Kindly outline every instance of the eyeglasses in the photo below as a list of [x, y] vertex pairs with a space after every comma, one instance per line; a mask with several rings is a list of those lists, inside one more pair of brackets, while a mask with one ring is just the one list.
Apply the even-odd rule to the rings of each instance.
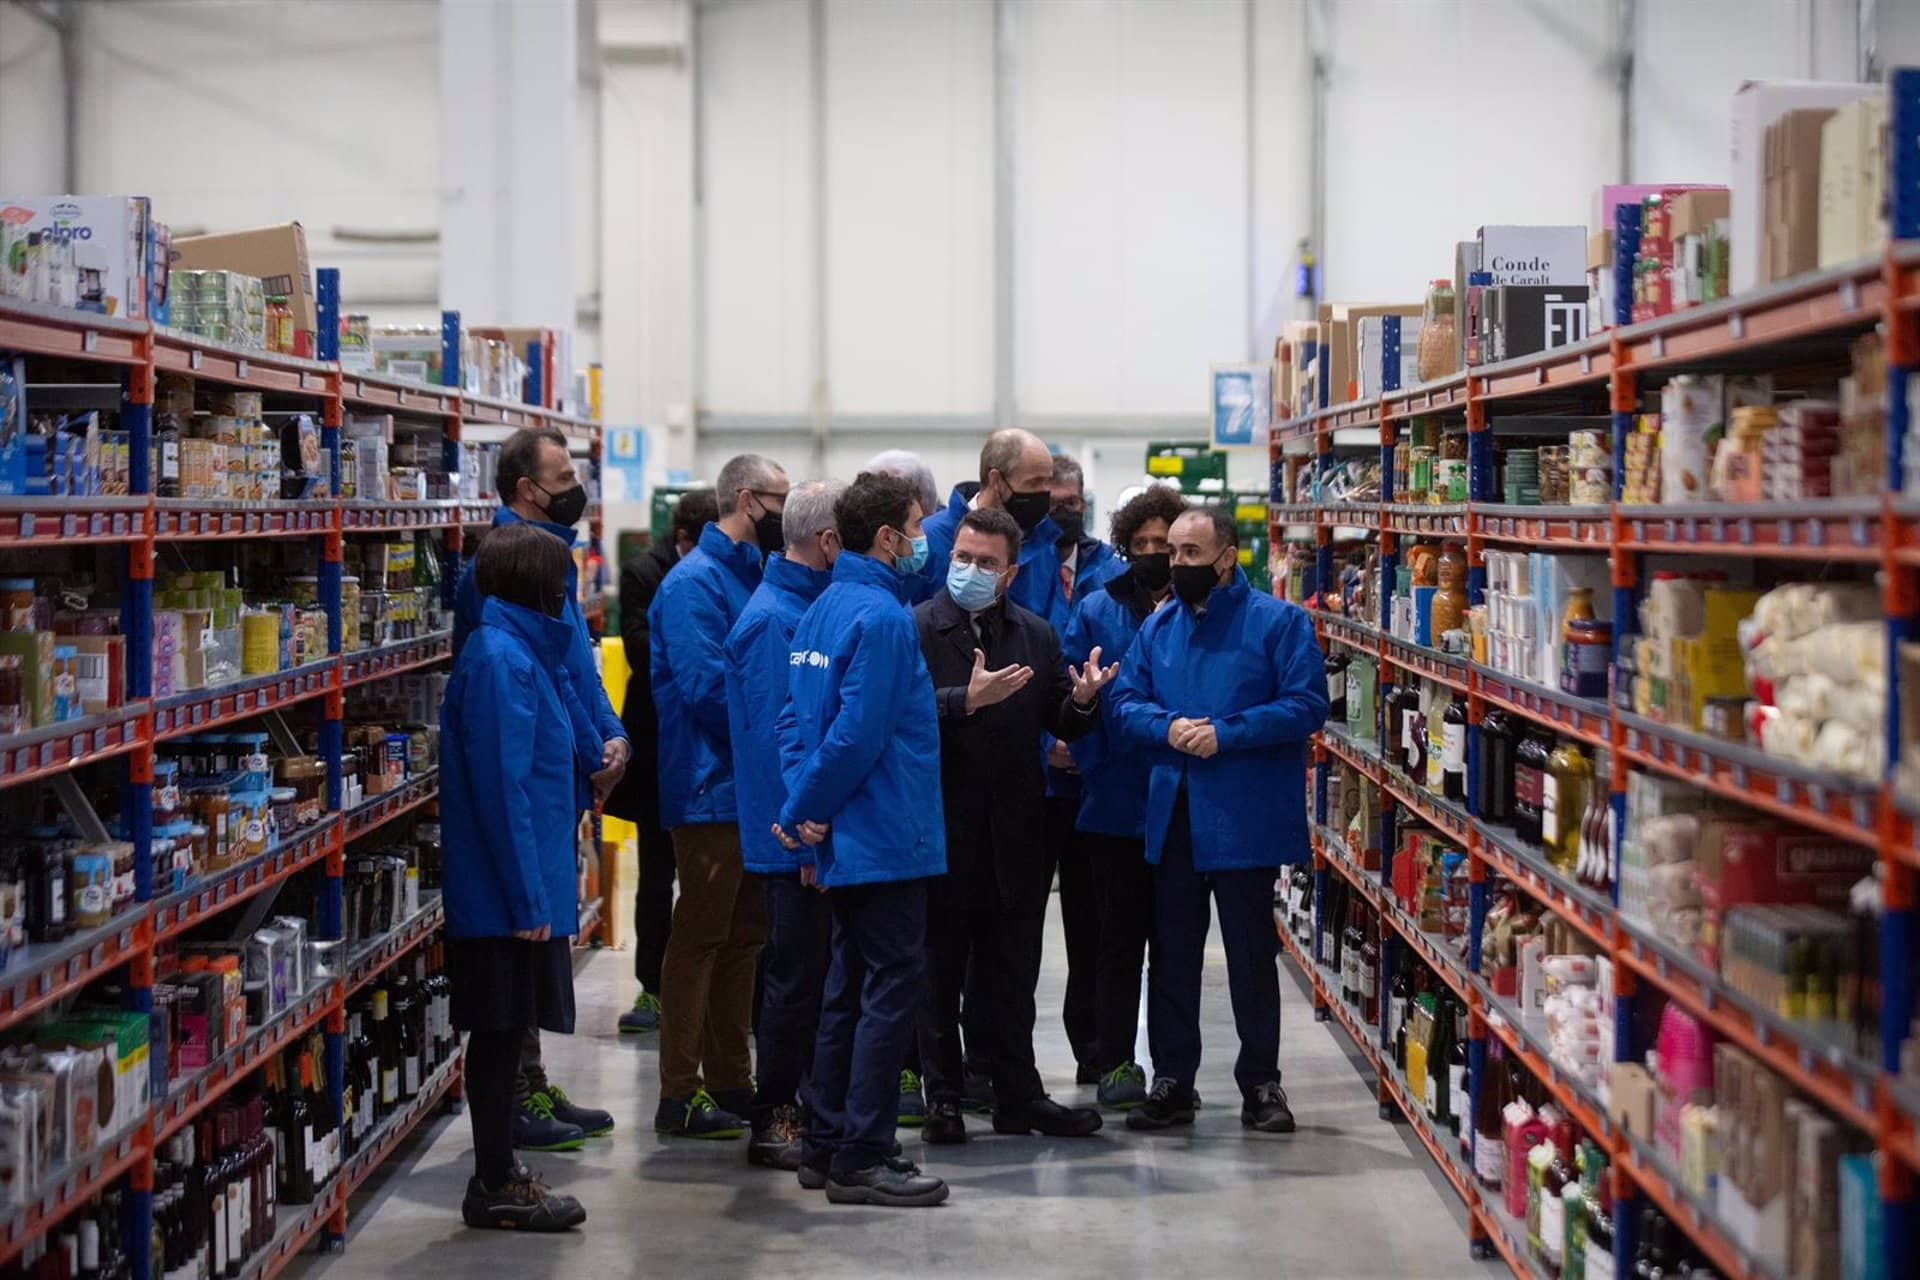
[[975, 557], [965, 552], [954, 552], [951, 558], [958, 563], [974, 565], [984, 571], [997, 574], [1004, 571], [1006, 566], [993, 556]]

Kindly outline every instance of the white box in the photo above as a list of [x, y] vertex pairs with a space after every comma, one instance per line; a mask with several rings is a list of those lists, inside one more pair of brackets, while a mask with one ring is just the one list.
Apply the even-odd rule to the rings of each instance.
[[[149, 278], [149, 203], [145, 197], [53, 195], [0, 197], [0, 220], [23, 228], [25, 232], [54, 236], [72, 243], [75, 265], [83, 271], [98, 271], [106, 315], [135, 319], [145, 318]], [[76, 299], [60, 298], [54, 305], [75, 306]]]
[[1480, 253], [1478, 270], [1491, 274], [1493, 285], [1585, 286], [1587, 233], [1583, 225], [1498, 225], [1479, 228]]
[[1765, 141], [1767, 128], [1790, 111], [1806, 108], [1838, 108], [1864, 97], [1886, 92], [1883, 85], [1807, 81], [1745, 82], [1736, 89], [1731, 110], [1731, 256], [1728, 287], [1735, 293], [1754, 288], [1761, 277], [1765, 214]]
[[1377, 397], [1384, 390], [1389, 348], [1397, 348], [1398, 387], [1407, 388], [1418, 382], [1418, 337], [1423, 320], [1416, 316], [1362, 316], [1357, 319], [1357, 376], [1359, 395], [1362, 399]]

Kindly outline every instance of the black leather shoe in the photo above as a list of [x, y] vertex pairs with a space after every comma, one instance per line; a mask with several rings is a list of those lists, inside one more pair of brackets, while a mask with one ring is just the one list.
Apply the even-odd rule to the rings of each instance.
[[1244, 1102], [1241, 1118], [1243, 1127], [1269, 1133], [1291, 1133], [1295, 1131], [1295, 1119], [1290, 1110], [1285, 1092], [1277, 1080], [1260, 1085]]
[[922, 1138], [926, 1143], [947, 1145], [964, 1143], [969, 1140], [964, 1117], [957, 1102], [949, 1099], [932, 1101], [921, 1131]]
[[1143, 1131], [1163, 1130], [1177, 1126], [1189, 1126], [1193, 1124], [1197, 1098], [1191, 1090], [1164, 1076], [1156, 1081], [1145, 1102], [1128, 1112], [1127, 1127], [1132, 1130]]
[[1036, 1131], [1051, 1137], [1087, 1137], [1102, 1129], [1103, 1121], [1097, 1109], [1084, 1107], [1066, 1107], [1043, 1095], [1018, 1110], [996, 1108], [992, 1126], [996, 1133], [1018, 1135]]
[[949, 1190], [943, 1180], [920, 1172], [916, 1167], [905, 1161], [891, 1160], [854, 1173], [832, 1175], [824, 1189], [830, 1203], [879, 1205], [891, 1207], [928, 1207], [940, 1204], [948, 1198]]

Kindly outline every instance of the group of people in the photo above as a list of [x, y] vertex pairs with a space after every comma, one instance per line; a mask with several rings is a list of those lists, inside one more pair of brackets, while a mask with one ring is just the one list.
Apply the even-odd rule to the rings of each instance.
[[[1140, 1131], [1193, 1123], [1204, 944], [1218, 911], [1238, 1039], [1243, 1126], [1277, 1134], [1294, 1129], [1279, 1070], [1279, 991], [1271, 903], [1277, 869], [1307, 857], [1304, 749], [1328, 711], [1322, 657], [1305, 613], [1248, 586], [1231, 513], [1149, 486], [1112, 514], [1110, 544], [1088, 534], [1082, 469], [1026, 431], [999, 430], [981, 448], [978, 476], [940, 505], [929, 469], [901, 450], [880, 454], [851, 482], [793, 482], [775, 461], [743, 454], [722, 466], [713, 489], [681, 496], [668, 542], [622, 568], [622, 633], [633, 678], [619, 718], [599, 684], [573, 587], [570, 549], [583, 504], [562, 437], [522, 431], [503, 447], [497, 473], [504, 506], [459, 587], [458, 659], [443, 710], [443, 824], [455, 1024], [466, 1032], [476, 1169], [463, 1210], [469, 1224], [552, 1231], [579, 1223], [585, 1211], [518, 1164], [512, 1148], [565, 1149], [613, 1128], [611, 1115], [575, 1104], [541, 1070], [538, 1031], [573, 1028], [567, 937], [575, 930], [572, 845], [580, 811], [598, 800], [640, 828], [636, 969], [642, 990], [621, 1031], [659, 1031], [658, 1133], [688, 1138], [748, 1138], [747, 1157], [841, 1203], [932, 1206], [949, 1190], [902, 1154], [895, 1129], [916, 1123], [929, 1144], [966, 1142], [968, 1111], [989, 1111], [995, 1133], [1086, 1137], [1115, 1109]], [[1036, 1070], [1033, 1040], [1046, 908], [1057, 881], [1068, 954], [1065, 1031], [1099, 1108], [1056, 1103]], [[1135, 1059], [1142, 972], [1146, 973], [1152, 1087]]]

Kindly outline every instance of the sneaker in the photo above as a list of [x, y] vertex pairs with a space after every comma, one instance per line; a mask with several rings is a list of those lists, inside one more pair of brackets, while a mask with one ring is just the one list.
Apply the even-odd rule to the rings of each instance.
[[1097, 1099], [1100, 1106], [1116, 1110], [1129, 1111], [1147, 1101], [1147, 1081], [1143, 1069], [1136, 1063], [1128, 1062], [1116, 1067], [1100, 1080]]
[[579, 1127], [586, 1137], [605, 1137], [613, 1131], [615, 1122], [611, 1114], [602, 1110], [575, 1105], [561, 1087], [550, 1083], [537, 1096], [545, 1095], [550, 1113], [556, 1120]]
[[774, 1107], [765, 1125], [755, 1125], [747, 1150], [747, 1158], [750, 1165], [790, 1172], [800, 1171], [803, 1130], [798, 1106], [790, 1104]]
[[937, 1100], [932, 1104], [921, 1131], [922, 1139], [930, 1144], [945, 1145], [966, 1143], [968, 1135], [960, 1104], [950, 1100]]
[[637, 997], [633, 1007], [618, 1018], [618, 1032], [626, 1034], [642, 1034], [657, 1031], [661, 1024], [662, 1006], [658, 996], [643, 990]]
[[990, 1073], [967, 1073], [963, 1078], [959, 1101], [960, 1109], [971, 1114], [990, 1115], [993, 1109], [993, 1093]]
[[1166, 1077], [1161, 1077], [1155, 1081], [1151, 1091], [1143, 1103], [1130, 1111], [1127, 1117], [1127, 1127], [1132, 1130], [1149, 1131], [1166, 1129], [1179, 1125], [1191, 1125], [1194, 1120], [1194, 1108], [1191, 1090]]
[[890, 1159], [853, 1173], [831, 1175], [825, 1189], [829, 1202], [837, 1204], [862, 1204], [895, 1207], [926, 1207], [940, 1204], [948, 1198], [949, 1189], [943, 1180], [920, 1172], [917, 1167], [902, 1159]]
[[468, 1227], [538, 1232], [562, 1232], [585, 1222], [586, 1212], [576, 1198], [553, 1194], [537, 1176], [521, 1164], [512, 1170], [503, 1187], [489, 1191], [477, 1176], [470, 1178], [462, 1205], [462, 1216]]
[[746, 1123], [737, 1115], [721, 1108], [711, 1095], [701, 1088], [686, 1102], [663, 1097], [656, 1111], [655, 1128], [657, 1132], [673, 1136], [707, 1139], [737, 1139], [746, 1132]]
[[902, 1070], [900, 1074], [899, 1097], [897, 1124], [906, 1127], [919, 1127], [925, 1122], [928, 1112], [920, 1078], [911, 1070]]
[[1291, 1133], [1295, 1131], [1295, 1119], [1289, 1108], [1285, 1091], [1277, 1080], [1259, 1085], [1244, 1102], [1241, 1117], [1243, 1127], [1266, 1133]]
[[579, 1125], [561, 1119], [556, 1115], [551, 1097], [546, 1091], [531, 1094], [513, 1113], [512, 1142], [516, 1149], [541, 1152], [578, 1151], [584, 1144], [586, 1133]]

